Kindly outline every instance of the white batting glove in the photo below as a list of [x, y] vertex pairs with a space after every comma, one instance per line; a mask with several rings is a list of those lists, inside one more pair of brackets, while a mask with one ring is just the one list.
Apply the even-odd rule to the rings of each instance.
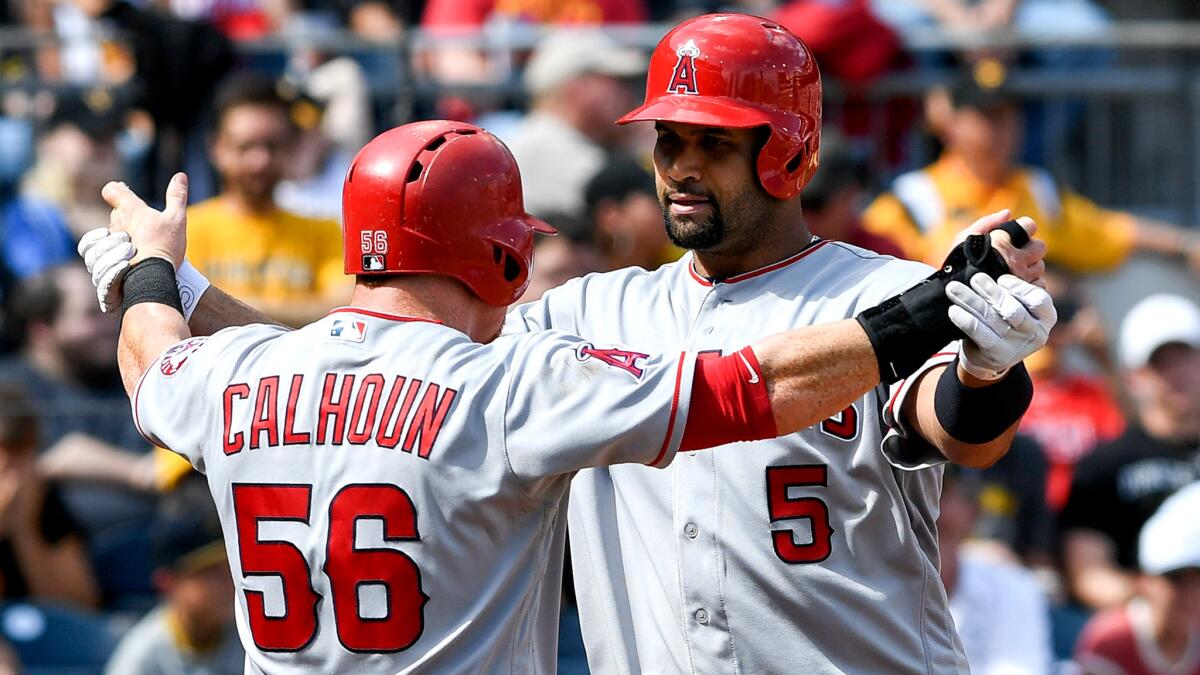
[[1057, 313], [1050, 295], [1043, 289], [1012, 275], [1002, 275], [997, 282], [981, 272], [970, 279], [970, 287], [958, 281], [948, 284], [946, 294], [953, 304], [949, 309], [949, 318], [967, 337], [963, 344], [960, 362], [968, 373], [985, 380], [999, 379], [1011, 368], [1044, 346], [1057, 319]]
[[77, 250], [82, 257], [96, 289], [98, 302], [102, 312], [108, 313], [114, 311], [120, 303], [121, 295], [121, 280], [130, 267], [129, 261], [134, 255], [136, 251], [127, 232], [111, 232], [108, 228], [102, 227], [86, 232], [78, 244]]

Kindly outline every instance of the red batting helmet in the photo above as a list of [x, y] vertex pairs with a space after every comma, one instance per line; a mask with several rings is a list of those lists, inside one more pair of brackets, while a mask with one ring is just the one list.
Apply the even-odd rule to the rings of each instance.
[[353, 159], [343, 187], [344, 272], [361, 275], [404, 273], [438, 274], [458, 279], [488, 304], [504, 307], [517, 299], [528, 286], [535, 231], [553, 235], [556, 230], [525, 212], [518, 166], [506, 146], [493, 135], [471, 124], [447, 121], [425, 121], [400, 126], [374, 137]]
[[743, 14], [709, 14], [690, 19], [675, 27], [659, 42], [650, 60], [645, 103], [619, 119], [618, 124], [640, 121], [667, 121], [715, 127], [742, 128], [768, 126], [771, 134], [758, 155], [757, 170], [761, 184], [768, 193], [783, 200], [798, 194], [818, 168], [822, 91], [819, 71], [812, 53], [799, 38], [773, 21]]

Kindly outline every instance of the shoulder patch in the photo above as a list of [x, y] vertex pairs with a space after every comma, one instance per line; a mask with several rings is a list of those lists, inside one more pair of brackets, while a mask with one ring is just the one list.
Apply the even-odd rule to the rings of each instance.
[[330, 336], [338, 339], [360, 343], [364, 342], [367, 329], [367, 325], [365, 321], [348, 319], [336, 319], [333, 323], [330, 330]]
[[167, 350], [160, 360], [159, 369], [163, 376], [168, 377], [172, 376], [181, 370], [191, 355], [207, 341], [208, 337], [193, 337], [179, 343]]

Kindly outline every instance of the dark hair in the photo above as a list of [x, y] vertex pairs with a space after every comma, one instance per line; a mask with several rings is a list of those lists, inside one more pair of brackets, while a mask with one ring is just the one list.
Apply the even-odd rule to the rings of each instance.
[[0, 382], [0, 450], [7, 451], [30, 448], [36, 445], [38, 436], [38, 418], [35, 408], [22, 387], [17, 382]]
[[65, 269], [76, 266], [72, 263], [52, 267], [19, 282], [7, 303], [7, 312], [12, 340], [23, 346], [27, 339], [30, 324], [36, 322], [49, 324], [53, 322], [58, 315], [63, 302], [63, 294], [58, 281], [59, 274]]
[[596, 206], [605, 199], [621, 201], [632, 194], [643, 193], [653, 196], [657, 195], [653, 175], [634, 159], [623, 155], [614, 155], [586, 184], [584, 197], [588, 216], [593, 216]]
[[869, 181], [867, 164], [859, 158], [846, 140], [835, 134], [826, 133], [822, 139], [821, 145], [820, 166], [802, 193], [803, 204], [806, 210], [822, 211], [837, 192], [848, 186], [856, 185], [865, 188]]
[[[552, 212], [544, 215], [541, 219], [559, 231], [557, 236], [575, 244], [584, 243], [593, 243], [595, 239], [592, 223], [588, 221], [567, 213], [557, 212]], [[534, 242], [535, 246], [543, 242], [551, 241], [554, 237], [539, 235], [535, 235]]]
[[277, 109], [288, 122], [289, 128], [295, 127], [291, 117], [291, 102], [281, 95], [274, 81], [256, 73], [240, 73], [225, 81], [218, 90], [214, 101], [215, 130], [220, 131], [228, 114], [234, 109], [245, 106], [259, 106]]

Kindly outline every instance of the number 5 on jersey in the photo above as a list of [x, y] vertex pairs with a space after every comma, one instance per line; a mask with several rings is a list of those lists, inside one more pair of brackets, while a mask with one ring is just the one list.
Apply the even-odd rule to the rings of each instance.
[[830, 524], [828, 508], [821, 499], [813, 497], [793, 497], [788, 493], [792, 487], [826, 487], [828, 483], [826, 464], [766, 466], [766, 478], [768, 497], [768, 514], [772, 523], [780, 520], [805, 519], [809, 522], [812, 538], [811, 543], [797, 544], [792, 529], [773, 529], [771, 533], [774, 550], [779, 559], [789, 564], [815, 563], [827, 559], [832, 551], [831, 540], [834, 531]]
[[[385, 543], [420, 540], [413, 503], [401, 488], [387, 484], [360, 484], [344, 486], [329, 503], [329, 528], [323, 572], [328, 576], [337, 636], [344, 647], [351, 652], [397, 652], [417, 642], [423, 630], [423, 610], [428, 598], [422, 591], [420, 570], [409, 556], [392, 548], [360, 548], [354, 543], [358, 520], [382, 520]], [[317, 634], [319, 594], [313, 589], [309, 564], [301, 550], [288, 541], [261, 541], [260, 526], [264, 521], [289, 521], [310, 524], [311, 485], [234, 484], [233, 491], [242, 576], [280, 578], [285, 606], [282, 616], [267, 615], [263, 591], [244, 589], [249, 622], [255, 645], [264, 651], [300, 651], [309, 645]], [[360, 586], [383, 586], [387, 610], [382, 617], [363, 617], [359, 601]]]

